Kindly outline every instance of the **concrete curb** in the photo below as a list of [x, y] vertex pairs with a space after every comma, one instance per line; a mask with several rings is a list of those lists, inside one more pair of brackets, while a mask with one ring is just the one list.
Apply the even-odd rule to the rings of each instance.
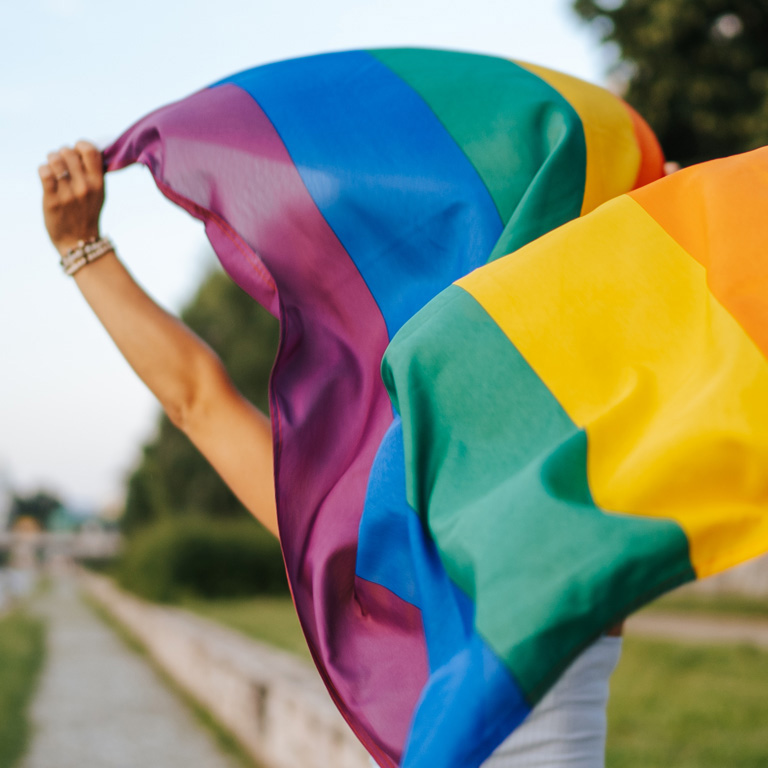
[[718, 644], [730, 644], [749, 645], [768, 650], [768, 620], [724, 615], [697, 615], [690, 613], [668, 613], [660, 611], [648, 611], [634, 615], [628, 619], [626, 626], [627, 635], [647, 637], [674, 641], [713, 645]]
[[729, 569], [719, 574], [692, 583], [681, 588], [692, 593], [705, 594], [730, 594], [756, 598], [763, 598], [768, 596], [768, 555], [762, 555], [753, 559]]
[[110, 579], [81, 570], [79, 581], [83, 590], [136, 638], [160, 667], [185, 691], [201, 704], [222, 726], [236, 737], [247, 753], [267, 768], [368, 768], [370, 763], [366, 752], [336, 709], [316, 671], [302, 660], [182, 610], [148, 603], [119, 589]]

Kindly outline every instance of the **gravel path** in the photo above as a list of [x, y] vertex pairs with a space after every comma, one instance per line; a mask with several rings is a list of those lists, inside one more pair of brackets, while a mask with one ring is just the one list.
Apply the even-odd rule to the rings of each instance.
[[35, 732], [30, 749], [21, 768], [234, 768], [235, 763], [222, 753], [215, 741], [200, 725], [185, 705], [170, 691], [147, 662], [134, 652], [80, 600], [74, 582], [63, 578], [55, 581], [49, 593], [34, 601], [37, 609], [48, 621], [47, 662], [32, 709], [32, 719]]

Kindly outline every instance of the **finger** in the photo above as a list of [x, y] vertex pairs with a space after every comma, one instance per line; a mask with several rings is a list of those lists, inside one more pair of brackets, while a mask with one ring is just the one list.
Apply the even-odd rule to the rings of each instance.
[[69, 176], [68, 180], [70, 183], [75, 194], [81, 194], [87, 192], [87, 185], [85, 177], [85, 172], [80, 153], [69, 147], [62, 147], [59, 151], [59, 155], [63, 158]]
[[38, 171], [43, 189], [45, 195], [50, 195], [56, 192], [56, 181], [52, 170], [49, 165], [46, 164], [39, 166]]
[[92, 184], [100, 183], [103, 177], [103, 162], [101, 152], [92, 143], [80, 140], [75, 146], [76, 151], [80, 154], [81, 159], [85, 172], [87, 180]]
[[50, 152], [47, 157], [49, 166], [53, 174], [56, 185], [56, 191], [60, 193], [66, 193], [70, 188], [68, 183], [70, 174], [66, 164], [61, 155], [57, 152]]

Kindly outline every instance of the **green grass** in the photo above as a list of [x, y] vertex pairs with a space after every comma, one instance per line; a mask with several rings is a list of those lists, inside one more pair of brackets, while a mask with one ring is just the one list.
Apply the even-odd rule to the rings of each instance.
[[768, 763], [768, 696], [765, 689], [768, 676], [768, 653], [746, 646], [705, 646], [676, 644], [630, 638], [625, 641], [622, 659], [611, 683], [607, 768], [764, 768]]
[[[141, 642], [94, 599], [84, 595], [83, 599], [99, 618], [113, 630], [126, 646], [139, 655], [151, 666], [169, 689], [184, 702], [198, 721], [214, 738], [223, 752], [242, 768], [262, 768], [245, 751], [231, 733], [220, 725], [218, 721], [195, 699], [180, 687], [149, 655]], [[6, 768], [1, 763], [0, 768]]]
[[186, 609], [239, 631], [248, 636], [309, 659], [310, 655], [290, 597], [264, 596], [258, 598], [215, 600], [186, 599], [181, 605]]
[[768, 618], [768, 599], [763, 599], [748, 597], [732, 594], [704, 594], [682, 589], [671, 593], [660, 598], [645, 609], [649, 611], [663, 611], [667, 612], [711, 614], [736, 616], [744, 618]]
[[27, 715], [27, 710], [41, 670], [45, 651], [45, 630], [43, 622], [20, 611], [16, 611], [0, 619], [0, 768], [12, 768], [26, 749], [31, 733]]

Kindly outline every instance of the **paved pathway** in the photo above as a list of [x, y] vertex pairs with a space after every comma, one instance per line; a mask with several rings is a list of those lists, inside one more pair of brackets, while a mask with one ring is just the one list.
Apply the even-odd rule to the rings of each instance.
[[31, 712], [35, 734], [22, 768], [234, 768], [235, 763], [221, 752], [214, 740], [173, 692], [169, 690], [148, 663], [133, 651], [80, 600], [74, 582], [57, 578], [49, 593], [36, 600], [37, 609], [48, 620], [47, 663]]
[[714, 644], [723, 643], [738, 643], [768, 648], [768, 620], [744, 618], [728, 615], [704, 615], [658, 612], [648, 612], [633, 615], [627, 622], [626, 634], [662, 638], [679, 641]]
[[[50, 592], [36, 600], [37, 610], [48, 620], [48, 662], [31, 712], [36, 735], [21, 768], [234, 768], [235, 763], [221, 752], [215, 742], [145, 660], [131, 650], [79, 599], [74, 581], [62, 578], [55, 580]], [[768, 620], [644, 612], [629, 619], [626, 633], [702, 643], [746, 643], [768, 648]]]

